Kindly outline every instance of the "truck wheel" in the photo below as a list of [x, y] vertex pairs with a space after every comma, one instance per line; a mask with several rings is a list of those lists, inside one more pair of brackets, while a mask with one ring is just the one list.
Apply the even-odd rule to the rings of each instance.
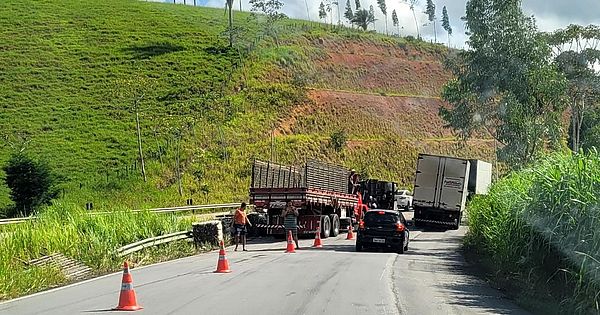
[[419, 228], [423, 226], [423, 225], [420, 220], [413, 219], [413, 223], [416, 228]]
[[330, 237], [331, 225], [329, 216], [322, 216], [321, 219], [321, 238], [323, 238], [324, 239]]
[[458, 230], [460, 226], [460, 223], [457, 219], [457, 222], [453, 225], [452, 226], [452, 230]]
[[331, 216], [330, 214], [331, 228], [330, 236], [335, 237], [339, 235], [340, 231], [340, 220], [338, 215], [336, 214], [332, 214]]

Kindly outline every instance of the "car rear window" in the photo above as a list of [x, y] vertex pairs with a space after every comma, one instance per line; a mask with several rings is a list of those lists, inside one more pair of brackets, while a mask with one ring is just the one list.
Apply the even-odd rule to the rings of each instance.
[[389, 213], [385, 213], [381, 214], [377, 211], [372, 211], [374, 212], [367, 212], [365, 215], [365, 224], [376, 224], [395, 223], [399, 221], [399, 217], [400, 216]]

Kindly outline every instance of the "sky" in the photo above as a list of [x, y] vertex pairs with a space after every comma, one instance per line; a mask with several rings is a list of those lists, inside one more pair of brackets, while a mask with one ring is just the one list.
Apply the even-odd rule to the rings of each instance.
[[[526, 14], [535, 16], [538, 28], [542, 31], [551, 31], [565, 27], [570, 24], [579, 24], [583, 25], [594, 24], [600, 25], [600, 0], [523, 0], [523, 9]], [[434, 0], [438, 19], [441, 20], [442, 8], [446, 5], [453, 31], [453, 35], [450, 40], [452, 46], [458, 48], [464, 48], [467, 39], [464, 28], [464, 22], [460, 19], [464, 14], [467, 0]], [[396, 8], [402, 29], [400, 31], [401, 35], [409, 35], [416, 36], [416, 26], [409, 6], [402, 0], [386, 0], [388, 11], [388, 31], [394, 33], [398, 31], [392, 26], [391, 15], [392, 10]], [[318, 8], [321, 0], [282, 0], [285, 4], [283, 12], [291, 18], [318, 20]], [[427, 40], [434, 40], [434, 31], [431, 25], [423, 26], [428, 23], [427, 17], [424, 13], [426, 0], [418, 0], [418, 4], [415, 10], [421, 35]], [[383, 15], [379, 10], [375, 0], [360, 0], [362, 7], [368, 8], [370, 4], [374, 6], [377, 20], [374, 25], [379, 32], [385, 32], [385, 20]], [[196, 0], [197, 5], [223, 8], [226, 0]], [[447, 43], [447, 35], [438, 22], [437, 29], [437, 35], [438, 41]], [[248, 0], [235, 0], [234, 8], [239, 8], [239, 1], [242, 1], [242, 10], [249, 10]], [[343, 16], [346, 0], [339, 0], [342, 21], [346, 22]], [[337, 11], [333, 8], [334, 24], [338, 19]], [[353, 10], [355, 0], [350, 0]], [[184, 0], [175, 0], [176, 2], [183, 4]], [[185, 0], [189, 4], [193, 4], [193, 0]], [[163, 0], [162, 2], [173, 2], [173, 0]]]

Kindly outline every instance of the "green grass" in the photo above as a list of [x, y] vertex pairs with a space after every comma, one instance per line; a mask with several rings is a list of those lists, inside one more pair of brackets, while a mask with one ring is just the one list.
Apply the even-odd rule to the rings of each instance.
[[[315, 69], [313, 64], [323, 50], [309, 43], [319, 38], [412, 47], [425, 53], [440, 53], [444, 50], [434, 45], [343, 28], [331, 30], [322, 24], [290, 20], [284, 21], [280, 28], [281, 46], [275, 47], [270, 39], [261, 37], [257, 26], [246, 13], [235, 13], [235, 24], [247, 29], [237, 47], [255, 47], [247, 54], [228, 48], [226, 38], [221, 35], [226, 26], [223, 10], [126, 0], [89, 1], [67, 0], [32, 1], [6, 0], [0, 18], [11, 23], [0, 31], [0, 104], [0, 134], [14, 144], [28, 138], [27, 152], [47, 161], [56, 172], [65, 177], [62, 201], [82, 205], [92, 201], [98, 209], [117, 204], [133, 208], [182, 205], [190, 196], [197, 202], [227, 202], [246, 199], [249, 168], [251, 158], [268, 158], [270, 145], [269, 132], [292, 107], [305, 102], [306, 94], [302, 86], [311, 82], [305, 75]], [[140, 112], [143, 144], [149, 177], [147, 184], [141, 181], [137, 150], [133, 98], [142, 94]], [[182, 129], [184, 133], [181, 143], [184, 196], [177, 194], [175, 158], [176, 146], [174, 129]], [[332, 152], [320, 145], [302, 155], [330, 156]], [[0, 208], [10, 206], [7, 187], [0, 185]], [[4, 165], [13, 149], [0, 145], [0, 165]], [[394, 138], [386, 130], [373, 130], [368, 137]], [[330, 127], [324, 127], [317, 136], [328, 138]], [[354, 167], [355, 161], [333, 158]], [[201, 187], [209, 187], [208, 195], [201, 193]], [[295, 157], [282, 162], [295, 162], [303, 159]], [[332, 122], [332, 127], [346, 122]], [[297, 132], [302, 134], [306, 128], [302, 127]], [[314, 119], [325, 119], [315, 114]]]
[[600, 298], [597, 293], [600, 289], [600, 235], [597, 230], [600, 216], [600, 201], [597, 194], [600, 188], [600, 156], [595, 152], [587, 154], [558, 154], [545, 158], [538, 166], [510, 175], [493, 185], [489, 195], [476, 198], [470, 205], [468, 214], [470, 229], [466, 239], [467, 247], [477, 252], [489, 262], [493, 262], [493, 269], [497, 274], [496, 279], [514, 289], [514, 296], [524, 301], [541, 300], [538, 305], [532, 305], [540, 311], [549, 312], [540, 305], [550, 305], [561, 304], [551, 313], [597, 313], [600, 309]]
[[[118, 257], [115, 251], [118, 247], [143, 239], [179, 231], [191, 230], [191, 219], [183, 219], [171, 214], [157, 214], [148, 212], [134, 213], [123, 208], [115, 207], [110, 215], [91, 216], [79, 207], [67, 204], [58, 204], [44, 210], [36, 220], [10, 227], [2, 232], [10, 234], [0, 239], [0, 300], [31, 293], [65, 283], [66, 280], [60, 270], [51, 268], [29, 267], [24, 262], [49, 254], [60, 253], [77, 260], [92, 268], [94, 274], [101, 274], [119, 269], [124, 258]], [[137, 264], [143, 264], [180, 257], [194, 253], [194, 247], [184, 242], [178, 242], [132, 254], [125, 258]]]

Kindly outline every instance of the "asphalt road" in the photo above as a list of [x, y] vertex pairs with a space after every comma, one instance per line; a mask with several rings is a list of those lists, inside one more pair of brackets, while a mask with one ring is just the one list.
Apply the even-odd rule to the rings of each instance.
[[[248, 252], [234, 252], [228, 247], [227, 257], [233, 272], [229, 274], [213, 274], [219, 253], [213, 252], [147, 267], [131, 269], [139, 304], [145, 308], [138, 313], [153, 314], [386, 314], [527, 314], [486, 284], [469, 273], [469, 268], [457, 251], [464, 233], [462, 229], [458, 231], [436, 232], [413, 231], [409, 251], [403, 255], [380, 252], [354, 252], [354, 241], [345, 240], [345, 234], [324, 240], [324, 249], [309, 249], [312, 240], [301, 240], [301, 249], [294, 254], [284, 254], [285, 242], [250, 243]], [[117, 304], [122, 274], [118, 273], [89, 281], [0, 304], [0, 314], [80, 314], [107, 313]]]

